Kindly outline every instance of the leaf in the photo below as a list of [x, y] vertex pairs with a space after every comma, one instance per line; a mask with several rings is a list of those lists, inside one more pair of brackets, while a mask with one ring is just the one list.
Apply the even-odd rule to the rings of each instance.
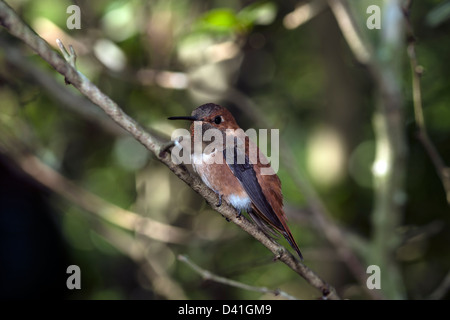
[[201, 20], [203, 28], [204, 26], [211, 31], [233, 31], [239, 28], [240, 24], [235, 14], [232, 10], [224, 8], [216, 9], [210, 11], [205, 14]]
[[243, 24], [248, 25], [269, 25], [275, 20], [277, 12], [277, 8], [275, 4], [271, 2], [258, 2], [250, 5], [241, 10], [237, 15], [239, 19]]

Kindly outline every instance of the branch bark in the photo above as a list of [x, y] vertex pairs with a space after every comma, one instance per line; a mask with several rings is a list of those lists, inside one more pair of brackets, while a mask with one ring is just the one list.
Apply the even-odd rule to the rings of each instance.
[[191, 175], [184, 166], [177, 166], [172, 162], [170, 154], [167, 150], [167, 142], [157, 138], [146, 131], [133, 119], [126, 114], [113, 100], [106, 95], [89, 80], [58, 54], [21, 19], [4, 1], [0, 0], [0, 24], [7, 29], [10, 34], [20, 39], [35, 51], [59, 73], [65, 77], [66, 82], [71, 84], [100, 108], [120, 126], [127, 131], [138, 141], [154, 154], [157, 159], [163, 163], [176, 175], [204, 198], [210, 206], [251, 235], [265, 246], [281, 261], [301, 276], [311, 285], [320, 291], [323, 299], [340, 299], [334, 288], [327, 283], [305, 265], [294, 258], [292, 254], [280, 245], [274, 242], [248, 220], [237, 218], [235, 210], [231, 206], [224, 204], [218, 208], [214, 205], [219, 202], [217, 195], [204, 184], [198, 176]]

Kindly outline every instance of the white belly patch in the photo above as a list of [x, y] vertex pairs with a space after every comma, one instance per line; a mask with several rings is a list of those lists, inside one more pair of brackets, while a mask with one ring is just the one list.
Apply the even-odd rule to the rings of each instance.
[[228, 198], [229, 201], [232, 206], [239, 210], [245, 209], [243, 210], [245, 210], [249, 209], [251, 205], [251, 201], [249, 197], [242, 197], [235, 194], [231, 194]]

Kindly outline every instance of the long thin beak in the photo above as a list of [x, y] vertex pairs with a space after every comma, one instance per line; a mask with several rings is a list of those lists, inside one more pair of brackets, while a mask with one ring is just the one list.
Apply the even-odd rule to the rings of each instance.
[[197, 118], [193, 116], [176, 116], [174, 117], [170, 117], [167, 119], [172, 120], [182, 120], [197, 121]]

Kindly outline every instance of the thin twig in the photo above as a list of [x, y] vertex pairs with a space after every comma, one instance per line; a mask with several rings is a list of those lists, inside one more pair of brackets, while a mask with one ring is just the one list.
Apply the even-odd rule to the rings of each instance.
[[[445, 163], [428, 135], [423, 110], [423, 106], [421, 84], [421, 77], [423, 73], [423, 67], [419, 65], [419, 64], [416, 52], [416, 39], [410, 17], [410, 12], [412, 5], [412, 0], [408, 0], [403, 9], [408, 35], [408, 55], [410, 62], [412, 74], [412, 83], [414, 114], [418, 132], [417, 136], [431, 160], [443, 185], [446, 195], [447, 202], [450, 206], [450, 169]], [[438, 299], [442, 299], [450, 288], [450, 272], [448, 272], [444, 279], [436, 289], [430, 294], [429, 299], [435, 300]]]
[[283, 247], [268, 237], [256, 226], [246, 219], [238, 218], [234, 209], [226, 203], [219, 207], [214, 206], [218, 201], [218, 196], [202, 182], [198, 176], [193, 175], [183, 166], [177, 165], [172, 161], [171, 156], [168, 152], [161, 152], [164, 145], [167, 141], [162, 141], [143, 129], [135, 120], [130, 117], [110, 98], [98, 89], [95, 85], [52, 50], [49, 45], [22, 21], [17, 15], [4, 1], [0, 0], [0, 24], [6, 28], [10, 34], [20, 39], [28, 45], [61, 74], [65, 76], [66, 81], [70, 83], [93, 102], [97, 105], [118, 124], [127, 131], [150, 151], [176, 175], [204, 198], [210, 206], [251, 235], [265, 246], [280, 260], [305, 279], [311, 285], [320, 291], [323, 299], [340, 299], [334, 288], [317, 275], [305, 265], [299, 261]]
[[190, 260], [187, 256], [183, 255], [178, 255], [178, 260], [184, 262], [189, 266], [196, 272], [201, 275], [204, 280], [209, 280], [245, 290], [253, 291], [262, 293], [267, 294], [272, 294], [276, 296], [280, 296], [285, 298], [289, 300], [298, 300], [298, 299], [279, 289], [273, 290], [269, 289], [265, 287], [258, 287], [249, 285], [230, 279], [216, 275], [207, 270], [200, 267]]
[[416, 39], [410, 18], [410, 12], [412, 1], [408, 1], [403, 10], [408, 33], [408, 47], [407, 51], [410, 62], [412, 74], [412, 89], [414, 110], [414, 114], [418, 132], [417, 133], [417, 137], [427, 153], [433, 164], [445, 190], [447, 203], [450, 205], [450, 167], [447, 166], [428, 135], [423, 112], [423, 105], [421, 87], [421, 77], [423, 72], [423, 68], [418, 61], [416, 51]]
[[57, 44], [64, 57], [69, 64], [75, 69], [76, 69], [76, 60], [77, 56], [72, 45], [69, 45], [69, 49], [70, 53], [68, 52], [60, 39], [56, 39]]

